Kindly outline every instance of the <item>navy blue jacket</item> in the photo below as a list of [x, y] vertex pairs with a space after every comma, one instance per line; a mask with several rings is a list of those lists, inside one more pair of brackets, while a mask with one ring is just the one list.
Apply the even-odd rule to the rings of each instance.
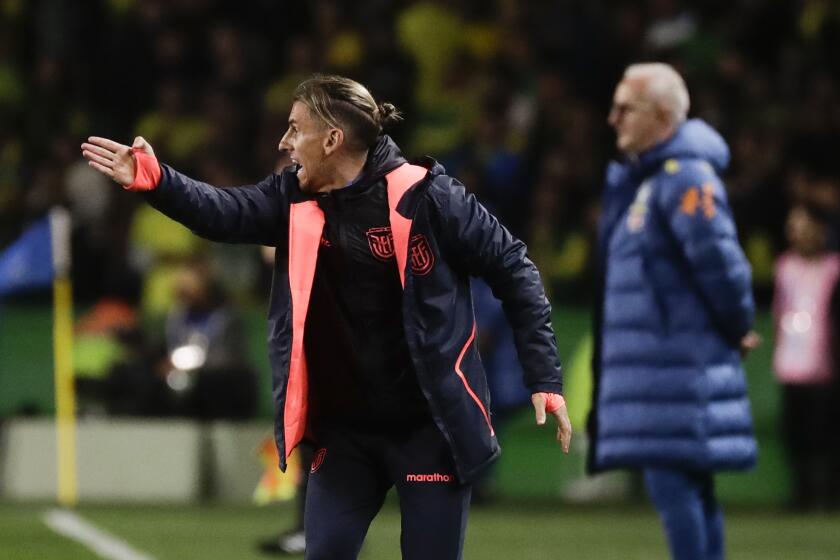
[[602, 218], [599, 229], [600, 306], [596, 313], [595, 392], [589, 426], [591, 441], [589, 468], [595, 471], [619, 467], [666, 466], [694, 470], [746, 469], [754, 464], [757, 452], [744, 374], [740, 361], [739, 341], [750, 330], [754, 314], [750, 267], [740, 247], [726, 194], [718, 175], [728, 164], [729, 151], [721, 136], [702, 121], [691, 120], [681, 125], [672, 138], [640, 155], [636, 161], [612, 162], [607, 171]]
[[[469, 276], [482, 276], [502, 303], [512, 327], [527, 387], [532, 391], [562, 393], [562, 379], [548, 302], [537, 270], [527, 256], [525, 244], [515, 238], [436, 162], [426, 159], [416, 182], [396, 200], [390, 219], [408, 224], [410, 260], [404, 262], [403, 325], [415, 372], [435, 422], [450, 445], [460, 480], [469, 480], [501, 453], [490, 418], [488, 387], [475, 342], [475, 323]], [[324, 221], [313, 199], [301, 191], [293, 168], [271, 175], [256, 185], [224, 189], [197, 182], [162, 164], [162, 178], [157, 189], [146, 195], [151, 205], [206, 238], [218, 241], [276, 246], [276, 253], [268, 319], [268, 338], [276, 416], [275, 434], [282, 465], [301, 437], [300, 419], [288, 417], [306, 408], [305, 380], [289, 375], [301, 369], [298, 346], [309, 293], [289, 267], [318, 257], [299, 247], [317, 247]], [[397, 149], [389, 138], [382, 136], [370, 156]]]

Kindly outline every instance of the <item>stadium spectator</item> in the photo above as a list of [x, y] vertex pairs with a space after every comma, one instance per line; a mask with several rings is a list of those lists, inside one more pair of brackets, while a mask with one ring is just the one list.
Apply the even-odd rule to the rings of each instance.
[[[0, 225], [0, 243], [19, 234], [32, 185], [42, 182], [44, 162], [59, 175], [68, 162], [58, 162], [43, 139], [106, 130], [112, 135], [141, 134], [182, 171], [205, 176], [206, 159], [221, 159], [235, 177], [251, 176], [272, 158], [262, 150], [244, 150], [250, 138], [275, 124], [266, 122], [259, 91], [289, 92], [306, 74], [337, 67], [371, 85], [373, 91], [412, 109], [398, 133], [412, 156], [435, 152], [459, 178], [466, 173], [449, 165], [454, 151], [474, 154], [486, 148], [478, 131], [507, 114], [506, 150], [518, 152], [520, 139], [527, 138], [512, 219], [500, 218], [513, 232], [529, 242], [527, 226], [542, 163], [557, 149], [572, 163], [572, 180], [560, 187], [570, 215], [580, 215], [590, 204], [579, 188], [597, 182], [610, 141], [607, 135], [586, 134], [598, 128], [596, 115], [608, 101], [609, 88], [626, 64], [641, 57], [665, 57], [681, 70], [693, 89], [696, 112], [732, 140], [734, 164], [726, 180], [745, 249], [752, 265], [757, 298], [769, 301], [773, 256], [784, 247], [783, 222], [787, 210], [780, 192], [792, 160], [781, 139], [836, 130], [840, 121], [836, 64], [838, 13], [820, 1], [693, 3], [683, 1], [560, 3], [378, 0], [362, 4], [341, 0], [297, 4], [262, 2], [236, 7], [214, 0], [183, 2], [91, 2], [69, 9], [59, 0], [6, 5], [0, 22]], [[500, 81], [510, 90], [503, 105], [485, 103], [488, 86]], [[94, 301], [107, 294], [99, 283], [84, 284], [84, 300]], [[592, 282], [589, 269], [567, 275], [584, 290]], [[289, 102], [272, 93], [266, 101], [283, 113]], [[89, 64], [91, 51], [100, 53], [102, 73]], [[550, 98], [551, 80], [562, 81], [562, 91]], [[161, 285], [161, 277], [147, 271], [149, 283]], [[144, 287], [144, 312], [154, 290]], [[109, 92], [123, 90], [118, 102]]]
[[246, 358], [246, 343], [244, 329], [236, 310], [232, 307], [211, 268], [201, 261], [195, 261], [178, 270], [174, 284], [175, 302], [165, 319], [166, 357], [162, 372], [170, 388], [180, 397], [179, 412], [200, 419], [243, 419], [253, 417], [256, 411], [256, 377]]
[[[837, 350], [840, 346], [840, 280], [834, 287], [831, 303], [830, 314], [832, 333], [832, 353], [834, 369], [833, 374], [833, 382], [831, 387], [833, 399], [831, 407], [831, 432], [835, 438], [833, 445], [835, 465], [840, 464], [840, 445], [837, 441], [840, 437], [840, 351]], [[840, 509], [840, 479], [834, 474], [831, 478], [832, 486], [829, 507], [834, 510]], [[836, 466], [832, 473], [838, 473]]]
[[829, 214], [817, 207], [801, 204], [791, 209], [787, 223], [787, 235], [790, 249], [780, 256], [776, 265], [774, 303], [773, 307], [775, 327], [774, 367], [777, 379], [782, 385], [782, 430], [793, 475], [792, 506], [798, 509], [813, 509], [819, 506], [829, 506], [834, 497], [840, 454], [836, 446], [836, 427], [832, 424], [834, 416], [832, 330], [830, 312], [832, 295], [840, 277], [840, 255], [827, 249]]
[[715, 559], [724, 557], [723, 516], [714, 492], [714, 472], [753, 467], [757, 450], [740, 354], [758, 345], [758, 336], [750, 330], [754, 311], [749, 265], [740, 247], [722, 183], [718, 176], [728, 163], [729, 151], [721, 136], [701, 119], [686, 120], [690, 97], [682, 77], [669, 65], [654, 63], [629, 66], [615, 91], [608, 121], [617, 134], [616, 144], [623, 157], [608, 166], [599, 233], [600, 295], [595, 317], [596, 333], [593, 367], [595, 374], [589, 467], [594, 472], [618, 468], [641, 469], [649, 497], [660, 514], [673, 559]]
[[502, 301], [512, 327], [538, 425], [551, 413], [558, 424], [557, 439], [567, 453], [571, 436], [549, 307], [536, 266], [527, 258], [525, 245], [514, 237], [430, 157], [410, 165], [381, 128], [396, 118], [394, 105], [377, 103], [365, 87], [347, 78], [320, 75], [301, 83], [295, 93], [287, 131], [279, 143], [295, 164], [253, 186], [223, 189], [197, 182], [158, 162], [149, 144], [139, 136], [131, 147], [93, 136], [81, 148], [92, 166], [130, 190], [145, 191], [149, 203], [199, 234], [215, 240], [276, 246], [269, 320], [269, 352], [273, 362], [277, 444], [282, 463], [303, 438], [311, 439], [317, 448], [309, 476], [305, 517], [306, 555], [311, 559], [357, 558], [369, 526], [391, 486], [396, 486], [402, 513], [401, 545], [404, 558], [461, 558], [472, 481], [501, 453], [490, 418], [487, 383], [477, 351], [469, 275], [482, 276]]

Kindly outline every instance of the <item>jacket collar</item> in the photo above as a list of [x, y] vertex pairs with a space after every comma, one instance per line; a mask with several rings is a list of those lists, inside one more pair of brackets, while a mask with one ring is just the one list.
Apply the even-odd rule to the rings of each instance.
[[690, 119], [681, 124], [671, 137], [633, 158], [625, 157], [621, 163], [626, 166], [632, 175], [644, 177], [649, 175], [668, 159], [700, 159], [708, 162], [715, 168], [716, 172], [721, 173], [727, 168], [730, 157], [729, 148], [720, 134], [704, 121], [700, 119]]

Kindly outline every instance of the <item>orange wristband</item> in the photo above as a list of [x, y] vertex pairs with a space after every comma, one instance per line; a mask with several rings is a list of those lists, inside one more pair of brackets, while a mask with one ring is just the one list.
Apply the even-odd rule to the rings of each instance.
[[549, 414], [554, 412], [560, 408], [565, 405], [565, 400], [563, 396], [559, 394], [553, 393], [544, 392], [536, 393], [543, 396], [546, 403], [545, 409]]
[[132, 148], [132, 154], [135, 160], [136, 170], [134, 181], [123, 189], [136, 192], [149, 191], [154, 190], [159, 184], [161, 177], [161, 170], [157, 159], [153, 156], [146, 153], [139, 148]]

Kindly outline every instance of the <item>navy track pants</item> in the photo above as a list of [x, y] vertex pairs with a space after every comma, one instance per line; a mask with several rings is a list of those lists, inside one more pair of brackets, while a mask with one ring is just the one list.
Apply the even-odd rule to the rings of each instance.
[[450, 449], [437, 427], [430, 423], [405, 433], [395, 434], [367, 433], [341, 428], [322, 430], [318, 436], [307, 491], [305, 512], [306, 560], [353, 560], [357, 558], [370, 524], [379, 511], [390, 488], [395, 487], [399, 500], [401, 515], [401, 547], [403, 560], [461, 560], [472, 486], [458, 483]]

